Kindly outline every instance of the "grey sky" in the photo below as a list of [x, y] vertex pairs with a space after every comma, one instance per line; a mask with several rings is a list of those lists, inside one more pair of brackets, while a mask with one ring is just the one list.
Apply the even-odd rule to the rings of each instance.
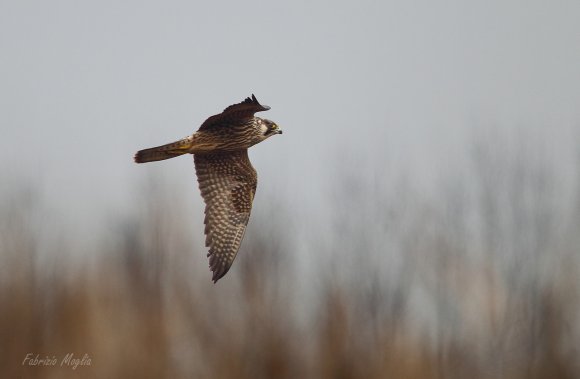
[[580, 5], [579, 1], [414, 1], [223, 2], [65, 1], [0, 1], [0, 173], [4, 188], [18, 180], [39, 183], [42, 192], [66, 220], [82, 225], [113, 210], [122, 214], [147, 176], [168, 182], [178, 188], [188, 207], [202, 209], [190, 157], [137, 167], [130, 159], [136, 150], [174, 140], [194, 132], [205, 118], [253, 93], [273, 110], [264, 115], [280, 124], [285, 133], [251, 149], [251, 158], [260, 175], [258, 195], [277, 193], [289, 207], [306, 202], [302, 212], [316, 219], [323, 207], [319, 205], [336, 165], [331, 160], [339, 156], [345, 166], [363, 165], [367, 173], [410, 170], [427, 179], [430, 171], [458, 160], [462, 145], [474, 128], [488, 125], [532, 129], [552, 147], [578, 137], [573, 128], [580, 126]]

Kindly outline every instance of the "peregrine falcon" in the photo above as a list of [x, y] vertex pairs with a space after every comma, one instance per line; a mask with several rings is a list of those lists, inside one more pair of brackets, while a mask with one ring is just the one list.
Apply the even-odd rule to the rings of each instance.
[[254, 95], [240, 103], [229, 106], [222, 113], [209, 117], [195, 133], [178, 141], [160, 146], [138, 151], [133, 158], [136, 163], [143, 163], [168, 159], [184, 154], [193, 154], [195, 167], [200, 190], [205, 203], [205, 225], [206, 245], [209, 249], [209, 266], [213, 273], [212, 279], [215, 283], [227, 273], [235, 258], [243, 238], [250, 215], [257, 184], [257, 174], [250, 162], [246, 149], [276, 134], [282, 134], [282, 130], [272, 121], [254, 116], [255, 112], [268, 111], [270, 107], [260, 104]]

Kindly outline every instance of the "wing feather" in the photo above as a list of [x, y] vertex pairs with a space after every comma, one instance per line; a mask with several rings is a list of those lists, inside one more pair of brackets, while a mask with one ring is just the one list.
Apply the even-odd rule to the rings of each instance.
[[249, 160], [247, 149], [233, 152], [194, 155], [195, 166], [200, 190], [205, 203], [205, 224], [206, 246], [210, 248], [208, 254], [210, 267], [213, 273], [212, 281], [216, 282], [227, 273], [233, 262], [239, 249], [250, 216], [252, 204], [257, 185], [257, 175]]
[[252, 93], [252, 96], [247, 98], [242, 102], [229, 106], [221, 113], [210, 117], [200, 126], [199, 130], [203, 130], [215, 127], [234, 124], [243, 124], [253, 117], [256, 112], [266, 111], [271, 108], [267, 106], [261, 105]]

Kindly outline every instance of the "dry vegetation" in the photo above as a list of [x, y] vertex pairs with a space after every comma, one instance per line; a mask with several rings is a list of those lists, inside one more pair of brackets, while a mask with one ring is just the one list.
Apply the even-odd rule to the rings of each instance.
[[[557, 176], [544, 160], [528, 159], [524, 153], [506, 157], [491, 149], [475, 149], [471, 177], [442, 189], [442, 195], [429, 202], [405, 186], [353, 188], [353, 178], [341, 179], [333, 201], [342, 205], [341, 197], [351, 199], [352, 207], [334, 207], [329, 238], [316, 238], [316, 231], [300, 234], [306, 239], [308, 267], [299, 264], [292, 236], [282, 238], [285, 228], [299, 229], [278, 202], [271, 202], [270, 215], [256, 210], [249, 233], [232, 271], [214, 286], [206, 266], [194, 265], [192, 255], [203, 256], [192, 244], [187, 222], [182, 222], [178, 205], [162, 195], [132, 219], [120, 221], [113, 236], [103, 236], [90, 263], [77, 262], [66, 240], [46, 237], [52, 218], [41, 215], [36, 197], [25, 191], [4, 201], [0, 220], [0, 378], [42, 377], [51, 378], [394, 378], [576, 378], [580, 376], [579, 351], [578, 237], [580, 230], [580, 195], [560, 199]], [[32, 367], [22, 364], [27, 352], [60, 359], [72, 351], [78, 358], [89, 353], [92, 365], [76, 367]]]

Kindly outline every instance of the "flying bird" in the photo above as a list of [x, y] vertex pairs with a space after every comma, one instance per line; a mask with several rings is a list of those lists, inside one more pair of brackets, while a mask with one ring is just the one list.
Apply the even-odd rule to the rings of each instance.
[[228, 272], [237, 254], [247, 226], [257, 185], [257, 174], [248, 157], [248, 148], [276, 134], [282, 134], [282, 130], [272, 121], [254, 116], [256, 112], [267, 111], [270, 107], [260, 104], [253, 94], [242, 102], [229, 106], [222, 113], [209, 117], [195, 133], [178, 141], [160, 146], [138, 151], [133, 158], [136, 163], [143, 163], [163, 160], [192, 153], [200, 191], [205, 203], [205, 243], [208, 248], [209, 265], [213, 274], [212, 279], [215, 283]]

